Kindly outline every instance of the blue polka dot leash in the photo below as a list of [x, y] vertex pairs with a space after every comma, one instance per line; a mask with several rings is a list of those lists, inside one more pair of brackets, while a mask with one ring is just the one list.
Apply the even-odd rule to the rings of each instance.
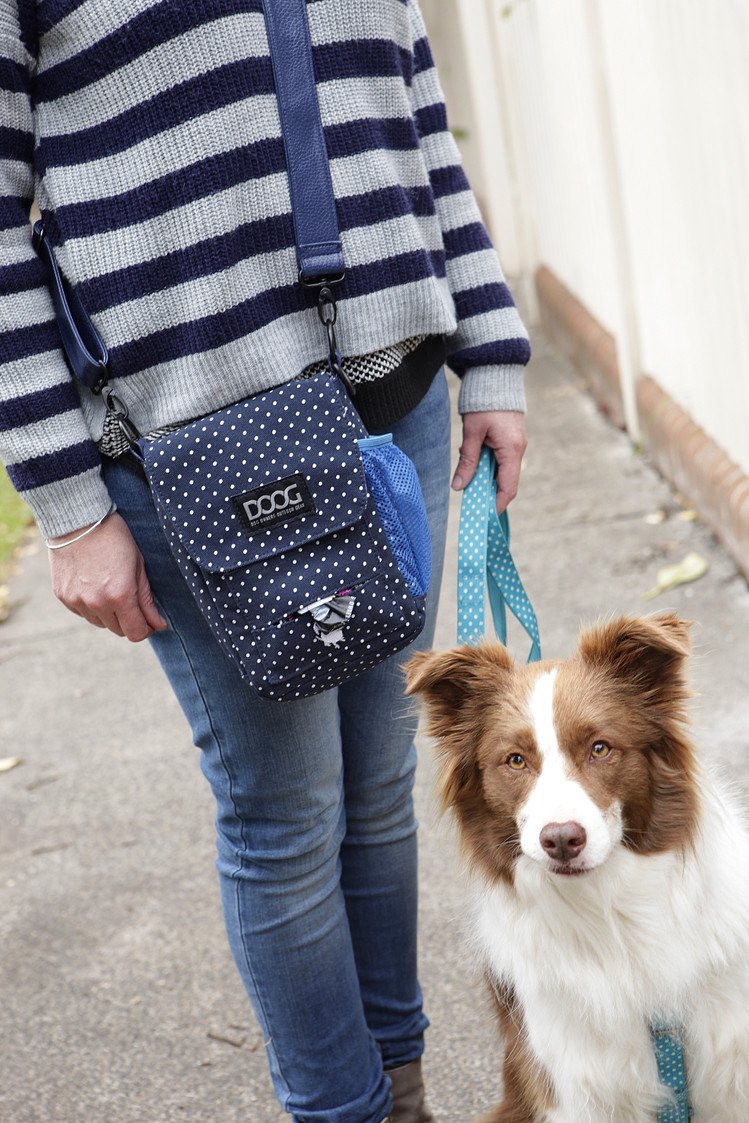
[[485, 634], [485, 597], [487, 589], [496, 635], [502, 643], [506, 642], [507, 629], [506, 610], [507, 606], [532, 640], [528, 663], [541, 659], [539, 631], [535, 613], [521, 581], [511, 555], [509, 522], [506, 512], [498, 516], [496, 510], [495, 457], [487, 446], [482, 449], [475, 476], [463, 492], [460, 518], [458, 552], [458, 643], [476, 644]]
[[651, 1032], [660, 1081], [674, 1093], [674, 1103], [660, 1109], [657, 1117], [658, 1123], [688, 1123], [692, 1116], [689, 1100], [683, 1044], [679, 1034], [671, 1027], [665, 1024], [656, 1022], [651, 1027]]

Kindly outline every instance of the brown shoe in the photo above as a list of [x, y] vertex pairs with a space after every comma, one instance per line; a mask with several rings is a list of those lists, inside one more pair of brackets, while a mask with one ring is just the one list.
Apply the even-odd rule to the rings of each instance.
[[393, 1104], [389, 1123], [437, 1123], [425, 1103], [425, 1095], [421, 1067], [421, 1058], [401, 1067], [386, 1071], [391, 1080]]

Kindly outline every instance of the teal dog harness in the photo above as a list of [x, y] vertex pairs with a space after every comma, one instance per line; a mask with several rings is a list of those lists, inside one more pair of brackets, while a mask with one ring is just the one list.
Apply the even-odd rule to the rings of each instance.
[[683, 1043], [679, 1034], [670, 1027], [659, 1023], [653, 1023], [651, 1031], [660, 1082], [674, 1092], [674, 1103], [661, 1109], [658, 1114], [658, 1123], [689, 1123], [692, 1113], [689, 1102]]

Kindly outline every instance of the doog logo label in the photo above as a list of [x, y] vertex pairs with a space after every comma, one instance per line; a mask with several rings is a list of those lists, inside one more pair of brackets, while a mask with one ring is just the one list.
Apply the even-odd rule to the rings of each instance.
[[242, 495], [233, 496], [232, 500], [246, 526], [252, 531], [263, 529], [302, 514], [315, 511], [315, 506], [305, 478], [299, 473], [262, 486]]
[[299, 490], [298, 483], [294, 483], [284, 488], [262, 495], [257, 498], [245, 500], [243, 505], [248, 518], [253, 522], [263, 517], [271, 516], [277, 512], [285, 510], [289, 505], [295, 506], [303, 502]]

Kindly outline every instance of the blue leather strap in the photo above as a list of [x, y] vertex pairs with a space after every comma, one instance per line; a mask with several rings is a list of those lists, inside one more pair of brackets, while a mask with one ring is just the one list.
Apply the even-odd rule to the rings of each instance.
[[328, 157], [319, 106], [313, 66], [312, 50], [305, 0], [263, 0], [265, 18], [285, 150], [296, 239], [300, 279], [305, 282], [342, 279], [344, 264]]
[[506, 606], [510, 609], [531, 639], [531, 647], [527, 662], [538, 661], [541, 657], [539, 632], [534, 610], [522, 584], [510, 552], [509, 522], [506, 512], [498, 516], [496, 510], [495, 459], [490, 449], [483, 447], [473, 480], [462, 494], [458, 550], [458, 643], [474, 644], [483, 637], [485, 629], [485, 598], [487, 587], [495, 632], [501, 642], [506, 643]]
[[42, 220], [38, 220], [33, 227], [33, 243], [38, 253], [47, 266], [49, 289], [62, 339], [63, 349], [72, 373], [76, 379], [95, 392], [99, 392], [107, 380], [108, 350], [75, 292], [61, 274], [52, 248], [45, 234]]

